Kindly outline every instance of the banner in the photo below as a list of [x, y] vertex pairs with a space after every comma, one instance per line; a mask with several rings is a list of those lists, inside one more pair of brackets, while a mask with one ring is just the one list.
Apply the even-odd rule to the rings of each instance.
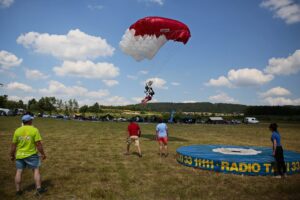
[[[226, 173], [230, 173], [248, 175], [273, 175], [275, 167], [274, 157], [272, 155], [272, 149], [267, 147], [241, 146], [215, 145], [193, 145], [189, 146], [184, 146], [177, 149], [177, 161], [181, 164], [186, 166], [208, 170], [212, 170], [218, 172]], [[284, 156], [287, 169], [287, 174], [291, 174], [300, 173], [300, 154], [296, 152], [284, 150]]]

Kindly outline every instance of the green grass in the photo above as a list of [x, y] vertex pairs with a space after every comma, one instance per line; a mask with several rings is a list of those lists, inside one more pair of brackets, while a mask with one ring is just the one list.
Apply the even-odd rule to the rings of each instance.
[[[51, 119], [38, 119], [34, 119], [34, 125], [39, 128], [43, 138], [44, 149], [48, 157], [42, 164], [41, 171], [44, 186], [48, 187], [48, 191], [41, 199], [168, 199], [254, 199], [300, 199], [300, 175], [293, 175], [284, 180], [275, 179], [271, 177], [249, 176], [242, 176], [218, 173], [185, 167], [177, 163], [175, 156], [176, 149], [180, 146], [194, 144], [217, 144], [240, 145], [270, 146], [270, 134], [268, 130], [268, 124], [231, 126], [227, 125], [187, 125], [179, 124], [169, 125], [170, 135], [169, 149], [171, 154], [166, 158], [161, 158], [157, 155], [158, 151], [158, 145], [153, 139], [155, 124], [140, 124], [142, 131], [141, 146], [144, 157], [140, 158], [134, 154], [127, 156], [123, 155], [126, 148], [125, 137], [128, 123], [67, 121]], [[9, 151], [13, 132], [20, 124], [19, 118], [0, 117], [0, 199], [14, 199], [15, 190], [14, 184], [15, 164], [9, 160]], [[284, 148], [300, 152], [300, 124], [279, 124]], [[23, 176], [24, 199], [35, 199], [33, 179], [31, 171], [26, 170]], [[132, 146], [131, 152], [137, 151]]]

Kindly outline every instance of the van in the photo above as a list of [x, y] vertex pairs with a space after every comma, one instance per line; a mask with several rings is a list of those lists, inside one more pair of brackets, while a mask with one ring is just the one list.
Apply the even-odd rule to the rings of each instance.
[[260, 122], [254, 117], [245, 117], [244, 119], [244, 123], [249, 124], [256, 124]]

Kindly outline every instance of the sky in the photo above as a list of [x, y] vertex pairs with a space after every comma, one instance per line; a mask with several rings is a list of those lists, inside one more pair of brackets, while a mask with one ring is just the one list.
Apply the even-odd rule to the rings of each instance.
[[[152, 102], [196, 102], [233, 103], [249, 105], [300, 105], [300, 0], [294, 0], [100, 0], [0, 0], [0, 84], [0, 95], [6, 94], [12, 100], [22, 100], [26, 103], [33, 98], [38, 99], [45, 96], [54, 96], [65, 101], [75, 98], [80, 105], [93, 105], [96, 101], [101, 105], [125, 105], [139, 103], [144, 96], [144, 85], [147, 80], [153, 80], [154, 98]], [[136, 60], [120, 48], [120, 43], [127, 29], [138, 20], [149, 16], [158, 16], [177, 20], [189, 26], [191, 36], [187, 44], [170, 40], [163, 45], [152, 59]]]

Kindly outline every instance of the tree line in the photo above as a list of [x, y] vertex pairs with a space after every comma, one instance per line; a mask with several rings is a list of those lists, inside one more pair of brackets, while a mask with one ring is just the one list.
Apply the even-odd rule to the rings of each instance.
[[0, 96], [0, 108], [5, 108], [13, 110], [18, 109], [23, 109], [29, 112], [36, 113], [47, 113], [51, 115], [51, 114], [56, 113], [60, 113], [65, 115], [69, 115], [74, 114], [79, 112], [82, 113], [90, 112], [93, 113], [99, 113], [101, 112], [100, 105], [97, 103], [91, 106], [85, 105], [81, 107], [79, 107], [79, 105], [76, 99], [70, 99], [66, 101], [61, 100], [63, 99], [58, 99], [54, 97], [42, 97], [38, 100], [34, 98], [29, 100], [27, 104], [26, 104], [21, 100], [16, 101], [12, 100], [9, 100], [7, 95], [4, 95]]
[[79, 107], [78, 103], [76, 99], [70, 99], [66, 101], [61, 100], [54, 97], [42, 97], [38, 100], [34, 98], [28, 101], [27, 105], [21, 100], [16, 101], [12, 100], [9, 100], [7, 95], [2, 95], [0, 98], [0, 108], [16, 109], [21, 108], [31, 112], [48, 113], [48, 114], [57, 113], [68, 115], [76, 113], [101, 113], [103, 109], [110, 109], [141, 111], [151, 111], [164, 112], [169, 113], [174, 110], [176, 113], [185, 112], [198, 112], [221, 113], [244, 113], [245, 115], [252, 116], [266, 115], [283, 116], [300, 115], [300, 106], [250, 106], [238, 104], [212, 103], [207, 102], [189, 103], [150, 103], [146, 105], [138, 104], [129, 105], [123, 106], [107, 106], [101, 105], [97, 102], [90, 106], [86, 105]]

